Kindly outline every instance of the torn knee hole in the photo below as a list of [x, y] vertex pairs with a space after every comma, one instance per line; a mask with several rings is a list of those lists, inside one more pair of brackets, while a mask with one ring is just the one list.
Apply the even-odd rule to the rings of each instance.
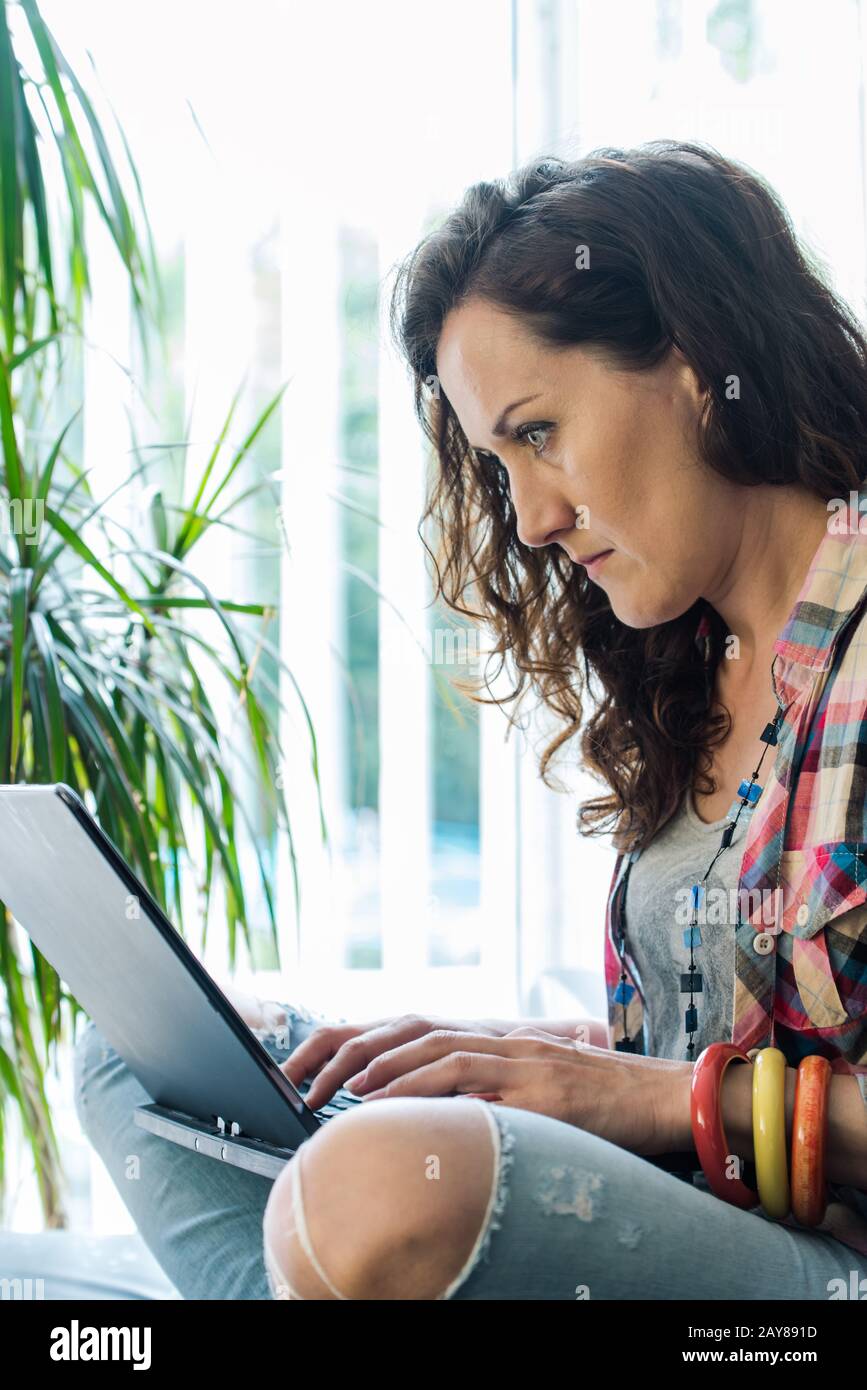
[[283, 1300], [313, 1300], [346, 1299], [326, 1273], [312, 1245], [304, 1207], [300, 1150], [272, 1192], [266, 1208], [263, 1226], [265, 1264], [272, 1297]]

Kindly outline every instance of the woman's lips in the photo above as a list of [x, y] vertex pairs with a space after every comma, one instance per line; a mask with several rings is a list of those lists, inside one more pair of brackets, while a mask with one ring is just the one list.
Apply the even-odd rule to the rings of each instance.
[[589, 577], [594, 578], [601, 566], [609, 556], [613, 553], [613, 549], [601, 551], [587, 557], [578, 560], [578, 563], [583, 565], [586, 569]]

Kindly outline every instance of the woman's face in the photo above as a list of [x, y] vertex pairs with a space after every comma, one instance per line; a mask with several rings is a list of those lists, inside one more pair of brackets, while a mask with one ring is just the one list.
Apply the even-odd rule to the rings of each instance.
[[[703, 397], [697, 379], [675, 348], [659, 366], [647, 372], [619, 372], [588, 346], [555, 349], [539, 344], [521, 323], [495, 307], [473, 299], [446, 317], [438, 345], [437, 376], [471, 446], [498, 456], [507, 471], [519, 538], [527, 547], [559, 544], [575, 564], [609, 551], [588, 573], [606, 592], [616, 616], [628, 626], [642, 628], [674, 619], [721, 583], [737, 542], [737, 491], [741, 491], [701, 463], [694, 441]], [[494, 433], [496, 421], [513, 402], [524, 402], [507, 413], [502, 438]]]

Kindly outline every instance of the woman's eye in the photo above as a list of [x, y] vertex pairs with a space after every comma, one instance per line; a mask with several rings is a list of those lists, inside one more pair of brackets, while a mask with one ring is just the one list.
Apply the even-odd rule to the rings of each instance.
[[553, 427], [546, 425], [527, 425], [519, 428], [515, 433], [515, 438], [521, 442], [526, 441], [536, 452], [541, 454], [546, 447]]

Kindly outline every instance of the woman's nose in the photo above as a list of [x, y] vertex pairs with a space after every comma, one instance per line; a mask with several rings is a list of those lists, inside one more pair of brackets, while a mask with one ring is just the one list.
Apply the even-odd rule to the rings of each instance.
[[549, 493], [545, 494], [531, 484], [518, 495], [512, 491], [512, 502], [516, 515], [518, 539], [526, 546], [534, 548], [552, 544], [558, 535], [572, 531], [575, 526], [575, 508], [561, 496]]

